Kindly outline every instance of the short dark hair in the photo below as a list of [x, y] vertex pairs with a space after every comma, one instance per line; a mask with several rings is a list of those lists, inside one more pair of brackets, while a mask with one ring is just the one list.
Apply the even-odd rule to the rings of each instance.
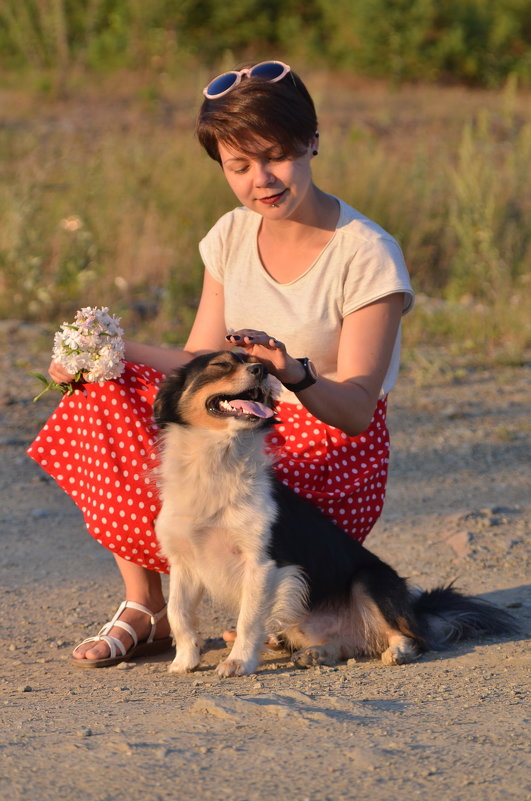
[[204, 100], [198, 114], [196, 133], [200, 143], [211, 158], [221, 163], [218, 145], [219, 141], [252, 157], [258, 155], [257, 140], [278, 144], [285, 155], [294, 157], [302, 155], [315, 135], [318, 125], [314, 103], [302, 80], [292, 71], [281, 80], [273, 83], [257, 78], [243, 79], [239, 85], [222, 97]]

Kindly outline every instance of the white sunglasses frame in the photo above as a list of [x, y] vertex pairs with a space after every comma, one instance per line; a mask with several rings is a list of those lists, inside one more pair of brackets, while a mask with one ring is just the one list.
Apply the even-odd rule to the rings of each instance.
[[[252, 77], [251, 73], [256, 68], [266, 64], [277, 64], [284, 68], [279, 76], [271, 79], [259, 79], [271, 83], [277, 82], [283, 79], [287, 74], [291, 72], [291, 67], [283, 62], [275, 60], [267, 60], [258, 63], [250, 67], [239, 70], [232, 70], [222, 73], [209, 81], [207, 85], [203, 90], [203, 94], [207, 99], [212, 100], [217, 99], [227, 94], [239, 85], [243, 77]], [[208, 89], [215, 81], [227, 75], [235, 75], [236, 77], [234, 82], [230, 87], [219, 93], [215, 94], [208, 93]]]

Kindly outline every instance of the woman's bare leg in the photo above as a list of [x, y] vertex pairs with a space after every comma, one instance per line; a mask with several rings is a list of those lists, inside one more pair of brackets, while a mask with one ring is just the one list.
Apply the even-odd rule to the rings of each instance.
[[[141, 604], [155, 614], [163, 608], [166, 603], [162, 592], [161, 575], [157, 572], [148, 570], [138, 565], [113, 554], [125, 585], [125, 599]], [[134, 609], [129, 608], [124, 610], [120, 619], [132, 626], [137, 634], [140, 642], [149, 635], [151, 624], [147, 615]], [[109, 649], [105, 641], [81, 645], [73, 654], [75, 658], [96, 659], [109, 657]], [[108, 633], [122, 642], [128, 651], [133, 643], [129, 634], [119, 627], [115, 627]], [[155, 639], [169, 636], [170, 632], [168, 620], [165, 616], [157, 624]]]

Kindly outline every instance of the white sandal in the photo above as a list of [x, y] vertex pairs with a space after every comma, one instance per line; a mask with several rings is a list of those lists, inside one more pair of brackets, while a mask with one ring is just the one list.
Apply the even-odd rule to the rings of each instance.
[[[87, 638], [77, 645], [69, 661], [78, 667], [87, 668], [95, 668], [112, 666], [135, 657], [151, 656], [163, 653], [172, 647], [172, 636], [154, 639], [157, 622], [165, 616], [167, 607], [163, 607], [158, 613], [154, 614], [148, 609], [142, 605], [132, 601], [123, 601], [119, 607], [112, 620], [105, 624], [96, 636]], [[131, 608], [149, 615], [151, 622], [151, 628], [148, 638], [139, 643], [137, 634], [131, 625], [118, 619], [126, 608]], [[73, 655], [82, 644], [103, 641], [108, 645], [110, 653], [108, 657], [99, 659], [75, 658]], [[121, 628], [129, 634], [134, 642], [128, 651], [122, 642], [107, 633], [115, 626]]]

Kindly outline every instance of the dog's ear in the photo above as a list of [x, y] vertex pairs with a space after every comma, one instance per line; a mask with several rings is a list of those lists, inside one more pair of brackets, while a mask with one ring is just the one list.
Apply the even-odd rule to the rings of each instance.
[[153, 409], [154, 420], [161, 429], [165, 428], [169, 423], [177, 423], [179, 424], [183, 422], [178, 410], [179, 401], [186, 382], [187, 372], [184, 368], [176, 370], [161, 383], [154, 402]]

